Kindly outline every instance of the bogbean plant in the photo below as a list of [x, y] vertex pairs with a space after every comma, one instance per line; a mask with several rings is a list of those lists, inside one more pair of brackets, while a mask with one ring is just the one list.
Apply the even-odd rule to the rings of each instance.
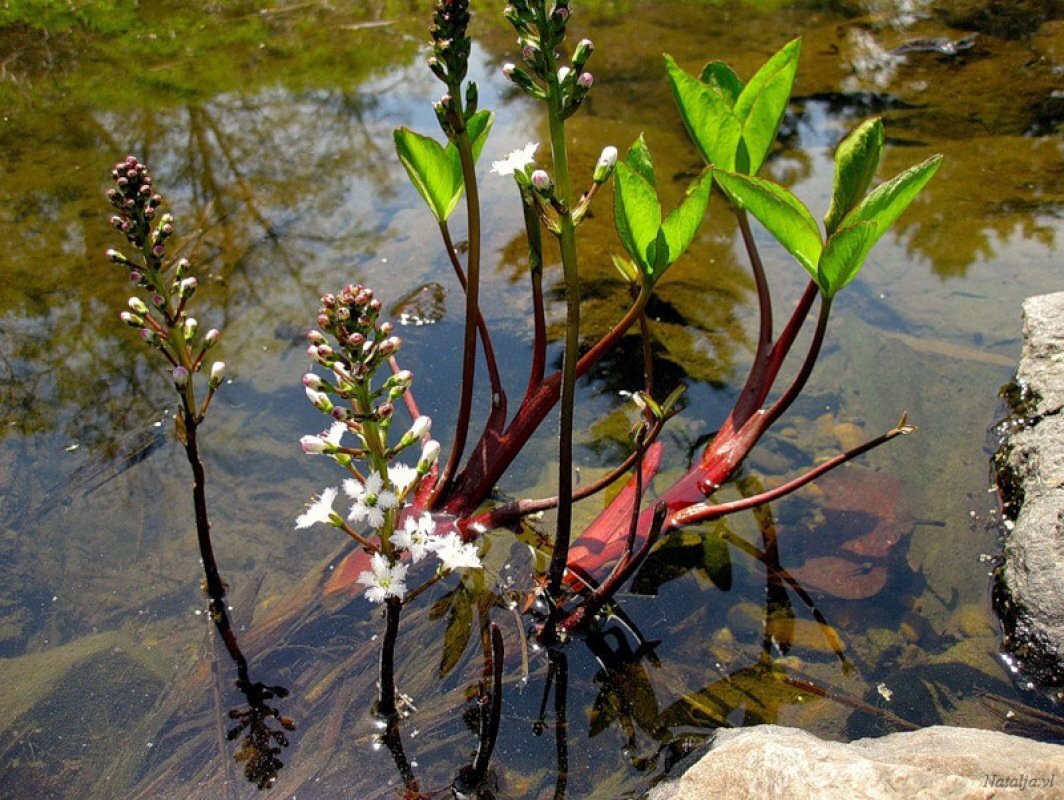
[[[663, 214], [649, 143], [640, 135], [623, 156], [608, 142], [596, 164], [570, 170], [565, 125], [596, 85], [587, 67], [595, 49], [589, 39], [566, 45], [572, 11], [569, 0], [510, 0], [503, 13], [516, 32], [522, 64], [507, 64], [502, 72], [521, 92], [544, 106], [550, 139], [544, 148], [532, 142], [494, 164], [492, 172], [513, 179], [527, 235], [533, 338], [527, 389], [511, 414], [486, 323], [480, 311], [481, 221], [476, 162], [492, 129], [493, 113], [478, 108], [478, 86], [467, 78], [470, 49], [468, 0], [439, 0], [434, 9], [429, 67], [446, 88], [434, 108], [445, 142], [402, 127], [394, 132], [397, 155], [438, 225], [444, 251], [465, 293], [465, 328], [456, 422], [446, 460], [410, 394], [412, 376], [395, 362], [400, 343], [372, 291], [357, 284], [324, 296], [308, 353], [326, 373], [305, 376], [307, 397], [333, 421], [327, 431], [302, 439], [305, 452], [328, 456], [344, 471], [343, 491], [351, 502], [345, 516], [333, 508], [341, 488], [326, 488], [297, 520], [299, 529], [320, 523], [339, 528], [359, 544], [365, 598], [386, 607], [377, 710], [395, 717], [393, 654], [402, 606], [449, 572], [479, 569], [477, 538], [491, 527], [512, 526], [531, 513], [557, 509], [547, 574], [537, 577], [534, 634], [549, 646], [596, 622], [663, 533], [768, 503], [882, 443], [914, 429], [903, 416], [897, 427], [769, 491], [724, 504], [711, 500], [762, 436], [801, 393], [818, 358], [833, 300], [857, 275], [872, 248], [939, 168], [937, 155], [872, 188], [884, 144], [883, 126], [877, 118], [860, 124], [836, 149], [833, 197], [821, 228], [805, 205], [784, 187], [756, 175], [769, 156], [793, 88], [801, 42], [789, 42], [744, 83], [725, 63], [714, 60], [693, 76], [666, 55], [666, 72], [681, 118], [705, 165], [675, 209]], [[573, 491], [573, 391], [579, 379], [634, 326], [649, 336], [644, 310], [659, 281], [688, 249], [706, 212], [712, 186], [717, 185], [733, 208], [759, 296], [758, 336], [750, 372], [732, 408], [696, 462], [648, 508], [640, 510], [642, 493], [661, 455], [655, 440], [675, 410], [681, 389], [656, 398], [649, 381], [633, 395], [641, 411], [630, 455], [599, 481]], [[197, 410], [191, 381], [216, 333], [199, 336], [184, 307], [195, 285], [181, 261], [170, 274], [159, 259], [170, 223], [151, 219], [157, 204], [140, 165], [132, 159], [117, 167], [116, 224], [143, 255], [130, 276], [150, 293], [151, 313], [139, 300], [123, 317], [168, 358], [183, 405], [183, 436], [191, 439], [220, 377], [213, 368], [206, 401]], [[605, 336], [580, 348], [581, 279], [577, 231], [601, 188], [613, 179], [613, 216], [622, 252], [613, 258], [633, 303]], [[559, 415], [557, 496], [524, 500], [481, 510], [500, 478], [555, 406]], [[809, 284], [777, 332], [767, 275], [750, 230], [752, 214], [810, 276]], [[558, 240], [566, 310], [561, 369], [547, 375], [543, 235]], [[572, 505], [632, 472], [627, 488], [573, 541]], [[490, 392], [489, 412], [467, 458], [480, 344]], [[773, 392], [782, 367], [817, 302], [819, 309], [810, 341], [789, 385]], [[463, 260], [454, 246], [449, 221], [463, 201], [468, 243]], [[440, 563], [417, 588], [407, 588], [410, 566], [432, 552]], [[389, 434], [402, 406], [412, 419], [397, 439]], [[418, 446], [416, 465], [398, 460]]]

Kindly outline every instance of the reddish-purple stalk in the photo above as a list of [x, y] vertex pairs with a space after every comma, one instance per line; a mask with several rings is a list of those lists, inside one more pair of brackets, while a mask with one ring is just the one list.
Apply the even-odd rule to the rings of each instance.
[[[503, 388], [495, 354], [488, 329], [482, 314], [478, 306], [476, 313], [476, 328], [484, 354], [489, 381], [490, 390], [492, 394], [491, 409], [485, 426], [487, 430], [500, 430], [505, 423], [507, 407], [506, 395]], [[447, 224], [445, 222], [440, 225], [441, 236], [457, 279], [463, 291], [467, 292], [467, 279], [463, 268], [458, 259]]]
[[[448, 460], [439, 477], [433, 493], [433, 500], [448, 490], [450, 483], [464, 452], [469, 427], [476, 370], [476, 321], [480, 315], [479, 303], [480, 229], [480, 217], [479, 194], [475, 171], [475, 161], [469, 135], [459, 115], [449, 108], [448, 119], [455, 133], [454, 140], [460, 158], [465, 189], [469, 245], [467, 261], [467, 281], [464, 287], [466, 298], [465, 326], [463, 341], [463, 364], [458, 411], [454, 439]], [[453, 255], [453, 247], [449, 246], [448, 253]]]

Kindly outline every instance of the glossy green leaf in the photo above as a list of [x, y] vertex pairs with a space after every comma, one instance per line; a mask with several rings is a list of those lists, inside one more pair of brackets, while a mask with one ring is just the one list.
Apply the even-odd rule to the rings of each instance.
[[842, 218], [860, 202], [870, 187], [879, 164], [884, 142], [884, 133], [882, 123], [878, 117], [864, 122], [843, 139], [836, 150], [833, 198], [825, 219], [825, 226], [829, 236], [834, 232]]
[[662, 223], [661, 228], [666, 245], [665, 259], [662, 259], [662, 252], [658, 252], [655, 267], [660, 273], [655, 275], [655, 279], [659, 278], [661, 272], [677, 260], [688, 248], [704, 217], [712, 185], [712, 171], [708, 167], [687, 190], [687, 195], [678, 207], [672, 211]]
[[839, 225], [839, 231], [863, 222], [873, 222], [875, 227], [875, 234], [868, 239], [859, 260], [862, 262], [878, 239], [887, 231], [910, 204], [939, 168], [942, 160], [942, 155], [935, 155], [908, 169], [874, 189], [857, 206], [844, 216]]
[[[397, 153], [413, 184], [439, 222], [446, 221], [457, 206], [464, 190], [460, 157], [456, 146], [450, 141], [445, 148], [432, 138], [404, 128], [397, 128], [393, 135]], [[467, 120], [467, 129], [472, 145], [474, 160], [478, 158], [484, 146], [493, 121], [493, 113], [482, 109]]]
[[743, 83], [729, 65], [721, 61], [713, 61], [706, 64], [700, 75], [700, 81], [720, 91], [729, 108], [732, 108], [743, 89]]
[[624, 159], [627, 164], [643, 177], [650, 186], [656, 187], [656, 179], [652, 157], [646, 144], [644, 134], [641, 134], [629, 149]]
[[759, 178], [717, 171], [713, 173], [715, 179], [728, 194], [750, 212], [795, 258], [814, 280], [818, 278], [817, 266], [823, 246], [819, 229], [808, 209], [793, 195], [784, 188]]
[[439, 222], [445, 221], [449, 215], [448, 207], [452, 208], [451, 200], [455, 193], [456, 182], [461, 184], [461, 173], [455, 176], [451, 160], [443, 147], [433, 139], [405, 128], [397, 128], [393, 135], [397, 153], [413, 184]]
[[828, 239], [819, 261], [817, 282], [827, 297], [832, 297], [842, 288], [856, 277], [871, 246], [878, 237], [875, 224], [871, 222], [861, 222], [840, 229]]
[[800, 39], [795, 39], [786, 45], [765, 63], [745, 87], [735, 102], [733, 111], [743, 123], [735, 169], [745, 174], [754, 175], [761, 167], [775, 139], [793, 88], [801, 46]]
[[801, 39], [794, 39], [786, 44], [767, 61], [762, 66], [744, 87], [734, 106], [734, 111], [740, 120], [745, 120], [759, 95], [773, 82], [780, 73], [791, 75], [791, 83], [796, 70], [801, 48]]
[[707, 163], [729, 171], [734, 168], [736, 152], [742, 129], [740, 118], [733, 113], [723, 91], [698, 79], [682, 70], [669, 55], [665, 55], [665, 60], [670, 85], [682, 119], [689, 134]]
[[617, 166], [615, 176], [615, 223], [624, 247], [635, 262], [648, 274], [653, 271], [653, 262], [648, 259], [648, 252], [654, 244], [659, 234], [661, 222], [661, 210], [655, 189], [634, 169], [625, 162], [619, 162]]

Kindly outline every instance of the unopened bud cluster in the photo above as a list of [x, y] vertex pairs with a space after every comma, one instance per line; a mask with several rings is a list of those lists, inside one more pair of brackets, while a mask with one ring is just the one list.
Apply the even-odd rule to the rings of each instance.
[[[372, 290], [360, 285], [347, 285], [340, 293], [323, 295], [317, 319], [319, 328], [308, 333], [310, 359], [331, 372], [328, 378], [312, 372], [302, 377], [307, 397], [315, 408], [335, 419], [327, 432], [302, 437], [300, 443], [305, 454], [329, 456], [355, 476], [344, 482], [344, 490], [355, 502], [348, 519], [366, 523], [378, 534], [385, 559], [379, 567], [398, 564], [391, 537], [404, 502], [436, 464], [440, 444], [428, 438], [432, 423], [428, 416], [417, 416], [395, 444], [388, 446], [388, 431], [396, 415], [396, 408], [413, 383], [412, 373], [396, 368], [374, 388], [374, 371], [391, 360], [402, 345], [390, 322], [380, 322], [381, 303]], [[297, 527], [305, 527], [319, 521], [343, 528], [343, 520], [330, 509], [337, 490], [326, 490], [297, 522]], [[422, 451], [415, 467], [394, 462], [399, 454], [418, 444]], [[358, 444], [354, 447], [345, 444], [344, 435], [353, 435]], [[365, 475], [356, 468], [356, 461], [366, 464]]]
[[436, 114], [442, 129], [448, 137], [453, 139], [463, 128], [466, 121], [476, 112], [478, 105], [478, 91], [476, 83], [471, 81], [465, 87], [464, 108], [462, 102], [462, 83], [467, 75], [471, 41], [467, 31], [470, 20], [469, 0], [439, 0], [434, 7], [433, 22], [430, 31], [433, 43], [433, 53], [428, 60], [428, 65], [436, 77], [446, 85], [448, 90], [435, 105]]
[[592, 42], [586, 39], [578, 42], [568, 66], [557, 67], [557, 49], [564, 40], [570, 13], [568, 0], [557, 0], [553, 4], [541, 0], [510, 0], [503, 13], [516, 30], [523, 60], [527, 66], [523, 68], [511, 63], [504, 65], [504, 74], [522, 91], [538, 100], [547, 98], [553, 86], [557, 86], [561, 102], [562, 119], [570, 116], [579, 108], [594, 83], [593, 75], [584, 69], [594, 49]]
[[[312, 330], [308, 335], [308, 357], [332, 372], [331, 381], [311, 372], [303, 377], [307, 395], [314, 406], [337, 420], [351, 423], [352, 430], [359, 432], [363, 424], [371, 422], [382, 435], [387, 431], [397, 404], [410, 387], [414, 376], [408, 371], [402, 370], [390, 375], [374, 388], [371, 381], [374, 373], [399, 351], [402, 341], [393, 332], [393, 323], [380, 321], [381, 303], [372, 290], [361, 285], [349, 285], [337, 294], [327, 294], [322, 297], [317, 320], [320, 330]], [[427, 429], [427, 422], [421, 422], [413, 434], [403, 437], [389, 456], [415, 443]]]
[[[190, 316], [188, 306], [198, 287], [198, 280], [189, 274], [192, 264], [186, 259], [167, 260], [166, 243], [176, 233], [173, 215], [158, 212], [164, 199], [155, 189], [153, 180], [146, 165], [131, 155], [114, 165], [111, 175], [115, 185], [106, 193], [114, 214], [110, 220], [111, 226], [124, 235], [132, 250], [131, 256], [113, 248], [107, 251], [108, 259], [126, 269], [130, 282], [145, 292], [145, 297], [132, 296], [128, 302], [128, 309], [119, 315], [123, 323], [136, 329], [143, 342], [159, 349], [170, 363], [174, 388], [194, 406], [194, 399], [191, 393], [191, 374], [200, 370], [206, 354], [218, 341], [221, 332], [213, 328], [201, 335], [197, 319]], [[224, 362], [215, 362], [211, 367], [208, 388], [212, 392], [221, 384], [225, 374]]]

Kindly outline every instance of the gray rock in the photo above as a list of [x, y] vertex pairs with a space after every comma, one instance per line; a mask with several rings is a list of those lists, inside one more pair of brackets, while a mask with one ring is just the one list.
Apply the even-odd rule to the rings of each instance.
[[816, 798], [820, 800], [883, 800], [898, 798], [1023, 798], [1027, 800], [1058, 798], [1064, 794], [1064, 746], [1042, 743], [993, 731], [938, 726], [872, 739], [863, 739], [848, 744], [823, 740], [798, 729], [769, 725], [740, 729], [725, 729], [718, 732], [708, 753], [678, 779], [652, 789], [647, 800], [746, 800], [769, 800], [773, 798]]
[[1007, 434], [998, 456], [999, 482], [1008, 509], [1015, 514], [1013, 529], [1007, 535], [995, 598], [1006, 630], [1006, 646], [1043, 685], [1064, 687], [1064, 412], [1064, 292], [1028, 298], [1024, 304], [1024, 346], [1016, 379], [1022, 395], [1014, 411], [1018, 423]]

